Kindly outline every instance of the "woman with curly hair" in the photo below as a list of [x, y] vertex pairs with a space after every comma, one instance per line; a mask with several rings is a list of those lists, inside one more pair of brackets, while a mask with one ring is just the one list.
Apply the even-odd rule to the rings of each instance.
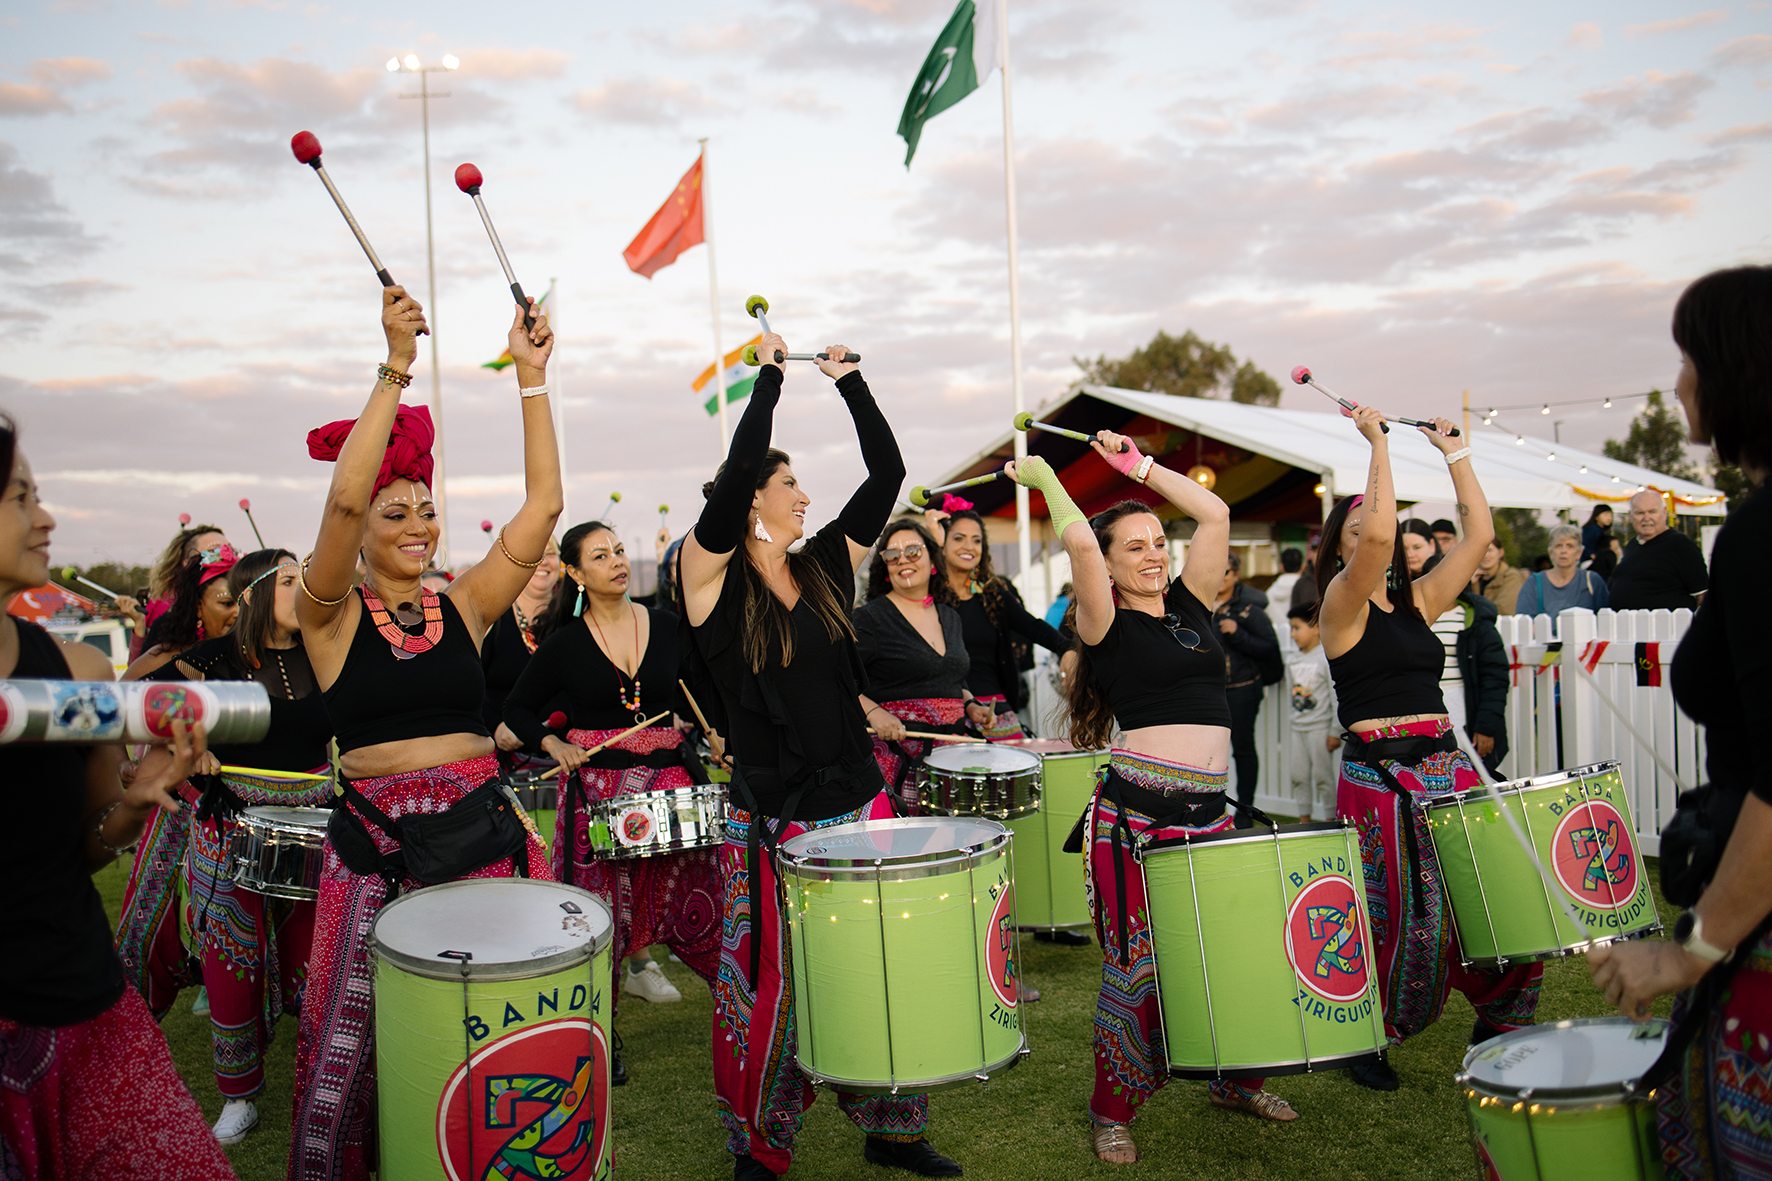
[[155, 627], [165, 615], [176, 597], [175, 583], [185, 563], [201, 551], [215, 548], [227, 542], [227, 538], [218, 525], [207, 524], [184, 526], [169, 542], [151, 568], [146, 592], [147, 600], [136, 638], [132, 642], [131, 659], [138, 657], [145, 649], [153, 646], [158, 638]]
[[[239, 609], [226, 578], [237, 560], [237, 553], [224, 538], [193, 554], [180, 566], [167, 588], [170, 598], [167, 608], [150, 629], [148, 646], [121, 677], [126, 681], [143, 679], [173, 660], [177, 655], [204, 640], [225, 635], [232, 627]], [[220, 537], [212, 532], [208, 538]]]
[[971, 662], [935, 538], [918, 522], [908, 518], [890, 522], [879, 538], [870, 568], [865, 602], [852, 615], [870, 691], [859, 698], [874, 734], [874, 755], [889, 786], [903, 799], [907, 779], [934, 745], [933, 740], [906, 738], [906, 723], [923, 732], [963, 733], [967, 723], [981, 728], [992, 724], [993, 709], [976, 699], [965, 683]]

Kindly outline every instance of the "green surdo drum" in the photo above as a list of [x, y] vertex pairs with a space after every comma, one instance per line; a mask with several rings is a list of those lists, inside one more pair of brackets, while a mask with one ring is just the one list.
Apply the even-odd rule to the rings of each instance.
[[[1616, 762], [1609, 762], [1496, 785], [1500, 805], [1485, 786], [1437, 797], [1425, 804], [1428, 826], [1455, 921], [1464, 962], [1488, 965], [1553, 958], [1587, 947], [1654, 932], [1660, 925], [1648, 875], [1635, 841], [1632, 814]], [[1559, 892], [1545, 882], [1500, 811], [1504, 806], [1522, 828]], [[1563, 906], [1566, 900], [1583, 921], [1577, 927]]]
[[1657, 1137], [1653, 1104], [1631, 1096], [1634, 1086], [1664, 1049], [1669, 1023], [1658, 1018], [1638, 1025], [1621, 1017], [1569, 1020], [1521, 1029], [1487, 1041], [1469, 1051], [1457, 1080], [1465, 1090], [1475, 1152], [1485, 1181], [1562, 1181], [1579, 1178], [1613, 1181], [1662, 1181], [1666, 1174]]
[[808, 832], [782, 843], [777, 855], [790, 928], [798, 1065], [814, 1081], [861, 1093], [919, 1091], [986, 1078], [1013, 1065], [1027, 1052], [1021, 1017], [1010, 832], [997, 822], [971, 817], [919, 817], [843, 824]]
[[1018, 745], [1041, 756], [1042, 796], [1039, 811], [1007, 822], [1017, 846], [1017, 920], [1023, 930], [1048, 931], [1088, 928], [1093, 921], [1084, 891], [1083, 857], [1063, 852], [1062, 846], [1093, 797], [1099, 769], [1106, 764], [1106, 752], [1077, 751], [1069, 743], [1052, 740], [1032, 740]]
[[1240, 1078], [1337, 1068], [1375, 1057], [1386, 1044], [1357, 836], [1352, 829], [1333, 823], [1304, 823], [1259, 833], [1243, 830], [1152, 842], [1140, 848], [1156, 965], [1157, 987], [1170, 1075], [1186, 1078]]
[[482, 878], [439, 884], [406, 895], [379, 911], [370, 933], [375, 962], [375, 1026], [382, 1181], [497, 1181], [601, 1181], [609, 1176], [609, 1001], [612, 918], [606, 906], [588, 891], [557, 883], [518, 878]]

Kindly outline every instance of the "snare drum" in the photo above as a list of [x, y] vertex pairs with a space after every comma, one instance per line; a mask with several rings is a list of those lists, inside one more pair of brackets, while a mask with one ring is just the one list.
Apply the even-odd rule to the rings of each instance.
[[1245, 1078], [1338, 1068], [1375, 1058], [1386, 1044], [1358, 840], [1353, 829], [1330, 823], [1303, 823], [1267, 832], [1240, 830], [1150, 842], [1137, 850], [1144, 872], [1159, 1001], [1170, 1075], [1183, 1078]]
[[1009, 821], [1008, 826], [1014, 833], [1017, 853], [1017, 919], [1023, 930], [1049, 931], [1090, 928], [1092, 917], [1085, 893], [1082, 857], [1064, 852], [1062, 846], [1094, 795], [1099, 769], [1106, 764], [1106, 752], [1077, 751], [1067, 743], [1047, 739], [1016, 743], [1014, 748], [1033, 751], [1041, 756], [1042, 798], [1038, 812]]
[[609, 1175], [609, 999], [613, 921], [609, 909], [591, 893], [568, 885], [531, 879], [489, 878], [442, 883], [409, 893], [380, 910], [369, 933], [375, 960], [375, 1042], [381, 1177], [386, 1181], [467, 1181], [490, 1177], [546, 1177], [574, 1181], [604, 1181]]
[[[1648, 875], [1637, 847], [1630, 807], [1615, 761], [1495, 785], [1503, 804], [1518, 822], [1564, 896], [1557, 899], [1535, 868], [1486, 787], [1434, 797], [1424, 804], [1428, 826], [1457, 928], [1465, 964], [1501, 965], [1565, 956], [1588, 946], [1647, 934], [1661, 928]], [[1563, 908], [1562, 901], [1572, 902], [1583, 923], [1576, 928]]]
[[590, 856], [611, 859], [646, 857], [689, 849], [719, 847], [724, 841], [728, 808], [726, 784], [702, 784], [616, 796], [587, 803]]
[[1522, 1029], [1488, 1040], [1468, 1053], [1456, 1081], [1465, 1088], [1473, 1145], [1483, 1176], [1498, 1181], [1560, 1181], [1565, 1178], [1656, 1179], [1665, 1178], [1652, 1103], [1634, 1101], [1629, 1093], [1663, 1050], [1669, 1023], [1659, 1019], [1637, 1024], [1620, 1017], [1570, 1020]]
[[972, 743], [937, 746], [925, 757], [921, 773], [921, 805], [930, 814], [979, 816], [1001, 821], [1029, 815], [1039, 810], [1041, 797], [1041, 760], [1035, 753], [1009, 745]]
[[809, 831], [781, 844], [777, 856], [790, 921], [798, 1067], [811, 1078], [856, 1093], [914, 1092], [986, 1078], [1017, 1063], [1027, 1051], [1021, 1018], [1010, 833], [1001, 824], [973, 818], [920, 817], [852, 823]]
[[330, 809], [266, 805], [248, 808], [239, 816], [232, 838], [233, 881], [245, 889], [265, 896], [298, 900], [315, 900], [322, 870]]

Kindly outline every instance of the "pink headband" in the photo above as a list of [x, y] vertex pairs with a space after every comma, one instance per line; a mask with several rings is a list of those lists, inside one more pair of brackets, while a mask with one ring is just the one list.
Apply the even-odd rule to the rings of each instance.
[[1350, 500], [1348, 504], [1348, 510], [1349, 512], [1358, 507], [1363, 503], [1363, 494], [1356, 494]]

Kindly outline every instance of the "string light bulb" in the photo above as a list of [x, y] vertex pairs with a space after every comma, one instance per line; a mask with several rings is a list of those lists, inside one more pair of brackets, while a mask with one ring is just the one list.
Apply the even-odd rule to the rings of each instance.
[[1612, 400], [1609, 396], [1602, 402], [1602, 409], [1610, 409], [1612, 406]]
[[1540, 414], [1548, 416], [1550, 413], [1550, 407], [1547, 401], [1543, 406]]
[[1547, 453], [1547, 460], [1555, 462], [1556, 457], [1555, 452], [1554, 451]]
[[1589, 470], [1587, 465], [1583, 464], [1579, 469], [1581, 474], [1587, 474]]
[[1516, 445], [1520, 445], [1523, 446], [1525, 441], [1522, 435], [1517, 435], [1515, 441]]

